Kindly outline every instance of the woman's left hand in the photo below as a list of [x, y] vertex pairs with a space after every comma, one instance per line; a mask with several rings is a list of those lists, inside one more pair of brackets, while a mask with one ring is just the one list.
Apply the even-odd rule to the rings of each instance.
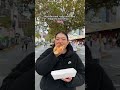
[[73, 77], [67, 77], [69, 78], [61, 79], [66, 82], [71, 82], [72, 78]]

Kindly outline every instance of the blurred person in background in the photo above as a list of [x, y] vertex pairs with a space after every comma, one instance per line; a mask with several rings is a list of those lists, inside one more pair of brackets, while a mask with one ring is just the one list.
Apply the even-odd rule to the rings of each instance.
[[[98, 65], [100, 63], [101, 55], [101, 53], [102, 49], [100, 41], [96, 34], [93, 34], [91, 39], [89, 43], [87, 44], [90, 49], [92, 54], [92, 57], [95, 63], [96, 62]], [[90, 45], [88, 45], [88, 44], [89, 44]]]
[[77, 52], [77, 48], [78, 44], [77, 41], [73, 41], [72, 46], [74, 51]]

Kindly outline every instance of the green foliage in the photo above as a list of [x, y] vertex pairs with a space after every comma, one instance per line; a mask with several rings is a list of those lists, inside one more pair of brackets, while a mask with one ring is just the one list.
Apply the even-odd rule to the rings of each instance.
[[[48, 26], [49, 24], [50, 31], [49, 29], [49, 34], [52, 34], [48, 36], [53, 37], [56, 32], [63, 31], [67, 32], [67, 33], [74, 29], [74, 30], [82, 27], [85, 25], [85, 0], [62, 0], [62, 2], [48, 2], [48, 0], [36, 0], [35, 3], [35, 17], [39, 17], [40, 18], [40, 22], [47, 22]], [[69, 17], [68, 20], [64, 21], [64, 24], [58, 23], [57, 24], [56, 20], [49, 20], [48, 18], [44, 18], [44, 16], [67, 16]], [[76, 17], [71, 17], [71, 16], [75, 16]]]
[[36, 32], [35, 35], [35, 37], [40, 38], [40, 36], [39, 32]]

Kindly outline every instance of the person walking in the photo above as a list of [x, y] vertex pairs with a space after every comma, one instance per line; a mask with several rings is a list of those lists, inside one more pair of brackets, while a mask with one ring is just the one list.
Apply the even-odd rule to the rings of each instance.
[[28, 49], [28, 45], [29, 41], [28, 43], [28, 38], [26, 37], [24, 41], [26, 52]]
[[95, 62], [99, 64], [100, 62], [102, 49], [102, 44], [101, 44], [99, 39], [98, 38], [96, 34], [93, 34], [89, 44], [91, 44], [87, 46], [90, 48], [92, 55], [92, 57], [94, 61]]

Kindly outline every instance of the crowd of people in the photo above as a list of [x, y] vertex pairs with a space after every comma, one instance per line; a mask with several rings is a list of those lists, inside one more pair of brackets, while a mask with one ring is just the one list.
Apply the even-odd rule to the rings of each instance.
[[114, 36], [101, 35], [97, 33], [92, 33], [91, 35], [90, 33], [88, 37], [86, 37], [86, 45], [90, 48], [92, 55], [93, 58], [95, 62], [99, 63], [99, 62], [102, 57], [102, 53], [108, 51], [106, 50], [110, 50], [110, 49], [119, 47], [120, 35], [118, 34], [117, 36], [113, 35]]
[[102, 41], [104, 45], [104, 47], [105, 49], [109, 47], [110, 48], [114, 48], [119, 46], [117, 43], [117, 42], [119, 38], [115, 37], [111, 37], [103, 36]]
[[80, 47], [84, 46], [84, 40], [80, 41], [76, 40], [74, 40], [70, 42], [72, 46], [74, 51], [76, 52]]

